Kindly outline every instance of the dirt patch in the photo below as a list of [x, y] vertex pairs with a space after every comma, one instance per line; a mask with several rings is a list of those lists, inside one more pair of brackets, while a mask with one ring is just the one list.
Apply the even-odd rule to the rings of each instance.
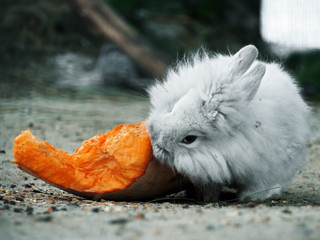
[[100, 132], [104, 132], [117, 124], [128, 122], [138, 122], [146, 118], [148, 110], [148, 101], [133, 95], [114, 95], [97, 98], [85, 99], [57, 99], [38, 97], [16, 100], [1, 100], [0, 105], [0, 232], [1, 239], [94, 239], [98, 238], [117, 239], [211, 239], [216, 238], [237, 239], [317, 239], [320, 235], [320, 140], [317, 125], [319, 114], [314, 110], [313, 118], [315, 125], [306, 167], [304, 171], [296, 176], [291, 182], [288, 190], [279, 198], [261, 202], [240, 202], [236, 201], [202, 204], [198, 202], [167, 199], [149, 202], [118, 202], [102, 200], [98, 202], [85, 199], [63, 192], [19, 170], [11, 161], [13, 139], [22, 130], [29, 128], [42, 140], [47, 140], [55, 146], [71, 152], [80, 145], [82, 141]]

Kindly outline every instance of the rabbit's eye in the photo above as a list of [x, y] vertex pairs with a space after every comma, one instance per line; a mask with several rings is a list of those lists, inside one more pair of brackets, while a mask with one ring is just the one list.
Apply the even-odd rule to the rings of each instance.
[[182, 143], [186, 144], [190, 144], [194, 142], [197, 138], [197, 136], [193, 135], [189, 135], [185, 137], [182, 141]]

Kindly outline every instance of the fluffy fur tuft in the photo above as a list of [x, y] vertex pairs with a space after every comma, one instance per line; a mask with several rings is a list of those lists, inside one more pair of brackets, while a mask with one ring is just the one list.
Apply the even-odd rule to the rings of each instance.
[[271, 189], [252, 196], [251, 198], [264, 200], [274, 194], [280, 193], [297, 171], [303, 168], [309, 135], [309, 126], [308, 119], [310, 110], [301, 97], [297, 86], [294, 81], [277, 63], [266, 63], [256, 60], [259, 52], [254, 46], [250, 45], [243, 48], [233, 56], [217, 55], [211, 57], [203, 51], [194, 55], [192, 59], [186, 60], [179, 64], [174, 69], [169, 70], [165, 80], [154, 85], [149, 90], [152, 107], [147, 123], [150, 134], [155, 156], [161, 161], [173, 167], [180, 173], [189, 177], [199, 189], [203, 189], [204, 200], [214, 200], [217, 196], [217, 186], [228, 184], [237, 184], [242, 199], [258, 191]]

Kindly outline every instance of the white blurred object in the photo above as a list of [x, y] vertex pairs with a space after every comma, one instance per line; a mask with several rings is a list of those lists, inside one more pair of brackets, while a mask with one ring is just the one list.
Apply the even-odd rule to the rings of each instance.
[[284, 55], [293, 50], [307, 50], [320, 48], [320, 0], [263, 0], [261, 10], [261, 29], [262, 37], [274, 47], [275, 52], [280, 55]]
[[139, 90], [145, 89], [151, 80], [139, 76], [136, 66], [134, 62], [128, 55], [121, 51], [117, 45], [108, 43], [102, 46], [101, 48], [99, 57], [97, 63], [97, 70], [99, 73], [104, 85], [107, 86], [115, 86]]
[[96, 69], [94, 59], [88, 56], [69, 52], [67, 53], [59, 54], [54, 57], [54, 61], [56, 69], [57, 75], [57, 83], [62, 86], [73, 87], [77, 87], [100, 86], [102, 83], [101, 78], [99, 73]]
[[114, 86], [139, 90], [143, 90], [152, 81], [149, 79], [141, 78], [138, 73], [134, 62], [128, 55], [124, 53], [114, 44], [106, 44], [101, 47], [99, 58], [95, 61], [92, 57], [75, 53], [64, 53], [55, 56], [53, 60], [56, 68], [58, 85], [72, 87], [114, 87]]

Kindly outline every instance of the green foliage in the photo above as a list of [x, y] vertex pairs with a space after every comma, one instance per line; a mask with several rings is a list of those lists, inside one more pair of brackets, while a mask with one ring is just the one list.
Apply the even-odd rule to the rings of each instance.
[[54, 54], [64, 51], [79, 51], [94, 54], [98, 52], [101, 42], [92, 35], [83, 24], [70, 10], [63, 0], [0, 0], [0, 67], [0, 97], [10, 96], [15, 92], [19, 91], [22, 96], [27, 88], [37, 88], [41, 87], [45, 90], [56, 78], [53, 70], [53, 64], [51, 59]]
[[266, 49], [260, 35], [259, 24], [260, 1], [242, 0], [227, 0], [223, 1], [217, 0], [156, 0], [152, 1], [142, 0], [103, 0], [114, 9], [142, 34], [170, 57], [171, 61], [182, 56], [186, 52], [196, 49], [199, 45], [203, 45], [210, 50], [214, 51], [223, 52], [232, 51], [250, 43], [257, 45], [263, 51]]
[[289, 56], [285, 62], [285, 64], [295, 75], [298, 82], [303, 88], [304, 95], [308, 97], [313, 100], [320, 100], [320, 50], [315, 50], [317, 51], [312, 51], [304, 53], [294, 53]]
[[10, 61], [9, 57], [13, 57], [13, 62], [18, 61], [17, 56], [23, 57], [30, 54], [35, 56], [55, 52], [64, 49], [77, 49], [82, 48], [82, 51], [89, 48], [93, 49], [93, 45], [98, 42], [75, 17], [66, 4], [61, 0], [51, 1], [53, 0], [2, 0], [0, 11], [1, 20], [0, 23], [0, 53], [2, 57], [0, 60], [2, 64]]
[[155, 14], [160, 15], [168, 15], [173, 14], [177, 15], [182, 14], [188, 15], [200, 20], [211, 21], [217, 19], [217, 14], [222, 8], [224, 4], [223, 1], [194, 0], [177, 1], [167, 0], [153, 0], [155, 1], [137, 0], [133, 1], [131, 0], [124, 0], [120, 1], [116, 0], [103, 0], [107, 3], [114, 7], [118, 11], [122, 14], [126, 16], [137, 14], [139, 14], [139, 11], [144, 11]]

